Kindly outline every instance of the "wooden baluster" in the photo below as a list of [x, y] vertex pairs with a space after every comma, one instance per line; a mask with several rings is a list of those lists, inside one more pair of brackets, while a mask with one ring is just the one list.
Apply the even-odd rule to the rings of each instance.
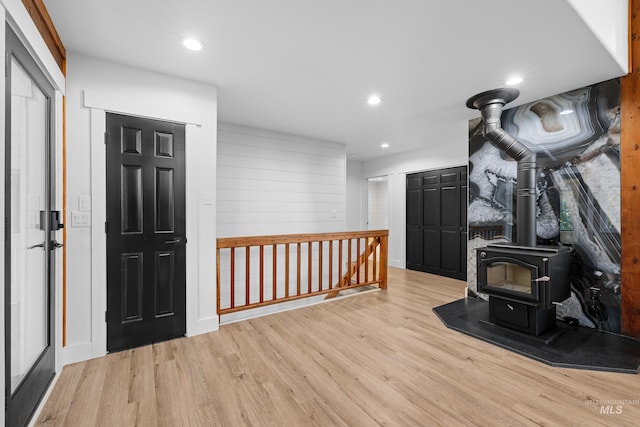
[[361, 240], [359, 237], [357, 240], [357, 254], [356, 275], [356, 284], [360, 284], [360, 269], [362, 253], [361, 252]]
[[318, 290], [322, 290], [323, 289], [322, 278], [323, 274], [322, 273], [323, 263], [323, 242], [319, 240], [318, 245], [319, 249], [318, 260]]
[[297, 294], [295, 295], [300, 295], [301, 293], [301, 243], [298, 243], [297, 246]]
[[312, 290], [312, 242], [308, 242], [308, 289], [307, 293], [310, 293]]
[[339, 251], [338, 258], [338, 276], [340, 281], [342, 280], [343, 274], [342, 266], [343, 260], [343, 239], [339, 240], [339, 244], [338, 253]]
[[250, 246], [246, 246], [246, 250], [245, 283], [245, 297], [246, 305], [250, 305]]
[[352, 267], [352, 240], [351, 237], [348, 241], [348, 256], [347, 271], [349, 275], [349, 281], [345, 283], [344, 282], [344, 286], [349, 286], [350, 284], [351, 279], [353, 270]]
[[275, 243], [272, 247], [272, 256], [273, 260], [272, 275], [272, 298], [273, 300], [277, 299], [277, 246]]
[[260, 303], [264, 302], [264, 246], [260, 244], [259, 255], [259, 288], [260, 286], [259, 292], [260, 290], [259, 299]]
[[220, 294], [221, 296], [220, 287], [220, 278], [221, 274], [220, 265], [220, 250], [218, 247], [216, 250], [216, 311], [219, 316], [220, 314]]
[[333, 271], [333, 249], [334, 241], [332, 240], [328, 242], [329, 244], [329, 268], [328, 275], [329, 289], [332, 289], [333, 285], [333, 279], [332, 275]]
[[378, 251], [379, 239], [377, 236], [375, 239], [374, 237], [374, 245], [372, 253], [373, 253], [373, 280], [378, 280], [377, 271], [377, 255]]
[[289, 271], [290, 245], [287, 243], [285, 247], [285, 298], [289, 298], [289, 275], [290, 275]]
[[369, 263], [370, 249], [369, 249], [373, 243], [372, 240], [370, 243], [369, 238], [365, 239], [366, 244], [364, 264], [365, 272], [365, 282], [369, 282]]
[[230, 262], [231, 269], [230, 276], [230, 282], [231, 286], [230, 293], [230, 308], [234, 309], [235, 305], [235, 248], [231, 247]]

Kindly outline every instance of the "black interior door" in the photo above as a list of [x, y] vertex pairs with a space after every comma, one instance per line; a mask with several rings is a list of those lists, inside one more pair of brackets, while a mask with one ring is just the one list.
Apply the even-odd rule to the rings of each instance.
[[112, 352], [182, 336], [186, 333], [185, 164], [185, 125], [108, 113], [106, 121], [107, 221], [107, 350]]
[[428, 171], [407, 175], [406, 194], [406, 267], [410, 269], [466, 280], [467, 244], [467, 167], [457, 167], [438, 170]]
[[54, 305], [54, 251], [59, 245], [54, 239], [53, 231], [58, 230], [57, 221], [52, 221], [51, 211], [55, 195], [55, 172], [52, 143], [54, 89], [10, 27], [6, 25], [6, 39], [5, 162], [5, 346], [5, 414], [6, 426], [26, 426], [55, 374]]

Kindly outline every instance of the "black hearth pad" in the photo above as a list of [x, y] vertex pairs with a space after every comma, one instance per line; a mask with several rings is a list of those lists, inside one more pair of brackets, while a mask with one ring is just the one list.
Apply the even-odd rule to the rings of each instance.
[[434, 312], [447, 327], [555, 367], [559, 367], [638, 374], [640, 370], [640, 340], [616, 334], [604, 332], [580, 326], [571, 326], [557, 321], [557, 326], [562, 332], [558, 338], [547, 344], [538, 337], [530, 336], [496, 325], [489, 323], [489, 310], [487, 302], [479, 298], [465, 298], [434, 308]]

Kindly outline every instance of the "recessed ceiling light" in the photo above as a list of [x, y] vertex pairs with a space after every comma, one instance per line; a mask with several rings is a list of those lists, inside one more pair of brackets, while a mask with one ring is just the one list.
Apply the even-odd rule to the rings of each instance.
[[187, 38], [182, 41], [184, 47], [190, 50], [195, 51], [199, 51], [203, 49], [204, 47], [204, 43], [199, 40], [192, 38]]
[[371, 95], [368, 99], [368, 104], [373, 105], [377, 105], [381, 103], [382, 99], [377, 95]]
[[565, 115], [570, 114], [574, 112], [574, 110], [568, 109], [562, 111], [558, 114]]
[[522, 82], [523, 80], [523, 78], [519, 76], [514, 76], [505, 82], [506, 85], [516, 85]]
[[381, 146], [381, 148], [388, 148], [391, 146], [387, 143], [382, 143]]

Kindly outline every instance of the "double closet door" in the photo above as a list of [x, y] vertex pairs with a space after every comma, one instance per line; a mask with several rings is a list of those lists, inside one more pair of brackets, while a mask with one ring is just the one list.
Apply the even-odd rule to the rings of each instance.
[[406, 268], [459, 279], [466, 280], [467, 258], [467, 166], [457, 167], [416, 173], [407, 175], [406, 188]]

